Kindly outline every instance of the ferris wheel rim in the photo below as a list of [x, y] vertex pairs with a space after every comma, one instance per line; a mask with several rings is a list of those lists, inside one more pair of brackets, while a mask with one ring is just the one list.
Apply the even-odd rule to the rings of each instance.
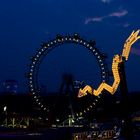
[[[95, 47], [94, 41], [87, 41], [81, 38], [78, 34], [74, 34], [73, 36], [65, 36], [57, 35], [57, 37], [56, 38], [52, 40], [42, 44], [40, 49], [36, 51], [38, 52], [32, 57], [30, 67], [28, 79], [29, 83], [29, 90], [36, 102], [40, 107], [43, 110], [48, 112], [49, 110], [44, 103], [41, 102], [40, 96], [38, 92], [38, 81], [37, 79], [38, 73], [40, 66], [41, 63], [48, 53], [52, 51], [51, 50], [55, 49], [56, 47], [66, 43], [71, 43], [75, 44], [80, 45], [90, 50], [96, 59], [99, 65], [101, 73], [101, 80], [102, 82], [106, 82], [108, 79], [108, 71], [107, 66], [105, 62], [105, 60], [103, 56], [99, 50]], [[95, 106], [96, 102], [95, 104], [96, 100], [95, 102], [82, 112], [78, 113], [76, 113], [76, 116], [82, 116], [84, 112], [85, 113]], [[99, 95], [98, 100], [100, 97]]]

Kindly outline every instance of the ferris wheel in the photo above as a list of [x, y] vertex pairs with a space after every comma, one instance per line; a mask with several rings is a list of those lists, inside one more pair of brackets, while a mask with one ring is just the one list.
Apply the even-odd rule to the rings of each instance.
[[[66, 36], [58, 35], [52, 40], [42, 44], [40, 48], [40, 49], [37, 50], [35, 55], [32, 57], [29, 70], [29, 74], [28, 78], [29, 84], [29, 90], [35, 101], [37, 103], [41, 110], [48, 114], [50, 110], [50, 107], [45, 104], [44, 101], [42, 103], [42, 99], [40, 93], [39, 75], [40, 67], [43, 62], [44, 59], [48, 57], [47, 56], [48, 54], [53, 52], [53, 50], [59, 46], [61, 46], [64, 44], [71, 44], [78, 45], [83, 47], [87, 49], [95, 58], [98, 64], [98, 65], [100, 72], [100, 76], [99, 78], [101, 82], [107, 82], [109, 78], [107, 65], [105, 61], [105, 57], [103, 53], [100, 52], [95, 46], [95, 41], [88, 41], [82, 38], [77, 34], [73, 34], [75, 35], [70, 35]], [[73, 114], [74, 115], [73, 118], [77, 118], [84, 115], [85, 114], [91, 110], [95, 108], [96, 104], [100, 98], [100, 96], [94, 98], [94, 101], [91, 97], [90, 100], [87, 106], [86, 104], [86, 107], [83, 107], [77, 111], [75, 109]], [[72, 84], [78, 83], [78, 81], [73, 81]], [[77, 94], [75, 94], [75, 97], [77, 97]], [[76, 87], [78, 87], [77, 84]], [[68, 114], [67, 118], [69, 116]], [[61, 119], [56, 119], [59, 120]], [[70, 45], [72, 46], [74, 45]], [[81, 83], [80, 81], [79, 83]], [[64, 112], [63, 110], [62, 112]]]

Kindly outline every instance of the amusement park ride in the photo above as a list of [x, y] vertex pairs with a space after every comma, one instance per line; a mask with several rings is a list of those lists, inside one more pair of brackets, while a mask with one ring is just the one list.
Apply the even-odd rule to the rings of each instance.
[[130, 53], [131, 47], [140, 37], [138, 34], [139, 34], [140, 30], [138, 30], [135, 32], [133, 31], [126, 41], [124, 45], [124, 47], [121, 55], [118, 55], [118, 54], [114, 56], [112, 64], [112, 71], [114, 79], [114, 81], [112, 85], [108, 85], [107, 83], [103, 82], [101, 83], [97, 89], [98, 90], [94, 90], [91, 86], [87, 85], [82, 89], [79, 89], [78, 98], [79, 96], [79, 98], [87, 95], [88, 93], [95, 96], [99, 96], [104, 90], [108, 91], [110, 94], [114, 95], [117, 89], [120, 84], [120, 88], [122, 96], [122, 108], [123, 112], [122, 114], [124, 122], [124, 123], [122, 126], [122, 132], [121, 132], [123, 136], [124, 136], [126, 140], [133, 139], [133, 133], [132, 124], [130, 116], [130, 113], [128, 109], [129, 107], [127, 96], [128, 90], [127, 92], [127, 87], [125, 73], [124, 66], [124, 62], [127, 61]]
[[140, 36], [138, 36], [138, 35], [140, 31], [140, 30], [139, 30], [135, 32], [133, 31], [126, 41], [124, 45], [123, 51], [121, 55], [118, 55], [118, 54], [114, 56], [112, 64], [112, 69], [114, 80], [113, 84], [111, 85], [113, 86], [106, 84], [108, 83], [103, 82], [101, 83], [97, 89], [98, 90], [93, 89], [91, 86], [87, 85], [82, 89], [79, 90], [78, 97], [81, 97], [87, 95], [87, 93], [93, 94], [93, 95], [97, 96], [102, 93], [103, 90], [106, 90], [113, 95], [116, 91], [120, 83], [120, 75], [119, 68], [121, 63], [127, 61], [130, 53], [131, 47], [139, 38], [140, 40]]
[[[70, 125], [68, 126], [72, 126], [74, 122], [78, 122], [80, 117], [82, 118], [90, 109], [94, 109], [96, 106], [96, 104], [101, 97], [101, 95], [105, 90], [111, 94], [112, 95], [114, 95], [120, 84], [121, 93], [123, 94], [124, 98], [124, 106], [122, 106], [124, 112], [123, 116], [126, 123], [125, 130], [126, 133], [127, 131], [126, 137], [131, 137], [131, 130], [129, 130], [129, 126], [130, 120], [127, 107], [127, 103], [126, 98], [127, 90], [124, 67], [124, 63], [128, 60], [131, 48], [134, 43], [140, 38], [139, 34], [140, 30], [136, 30], [138, 31], [133, 31], [126, 41], [123, 48], [122, 54], [117, 54], [113, 57], [112, 66], [112, 71], [114, 80], [112, 85], [108, 85], [108, 80], [109, 76], [108, 71], [106, 64], [104, 55], [96, 48], [95, 47], [95, 42], [93, 41], [87, 41], [81, 38], [78, 34], [74, 34], [73, 36], [64, 36], [58, 35], [55, 39], [48, 42], [49, 43], [44, 43], [34, 56], [32, 57], [32, 61], [30, 65], [29, 73], [28, 77], [29, 81], [29, 88], [30, 92], [33, 97], [33, 98], [40, 108], [41, 111], [43, 111], [44, 118], [46, 122], [50, 121], [48, 116], [50, 109], [47, 105], [42, 102], [42, 99], [40, 95], [39, 74], [39, 70], [40, 66], [46, 55], [56, 47], [61, 45], [67, 43], [77, 44], [86, 48], [94, 55], [96, 59], [99, 64], [101, 72], [101, 83], [97, 89], [93, 89], [91, 86], [87, 85], [83, 88], [78, 87], [78, 97], [80, 98], [87, 95], [88, 93], [95, 96], [94, 101], [87, 107], [81, 111], [74, 113], [71, 105], [71, 114], [73, 115], [68, 114], [68, 119], [59, 121], [61, 120], [57, 117], [57, 121], [62, 124], [64, 122], [68, 120]], [[8, 125], [8, 118], [5, 119], [4, 124], [4, 125], [9, 126], [14, 128], [17, 126], [24, 126], [29, 127], [30, 117], [22, 118], [19, 122], [19, 118], [17, 118], [13, 117], [9, 119], [10, 121], [10, 125]], [[73, 85], [72, 86], [72, 90], [73, 88], [74, 90], [73, 79], [70, 75], [64, 75], [64, 82], [62, 83], [60, 92], [62, 92], [64, 86], [67, 86], [66, 87], [67, 94], [69, 94], [69, 86]], [[7, 108], [5, 105], [4, 110], [5, 115], [7, 118]], [[111, 129], [111, 133], [114, 134], [114, 130], [112, 131]], [[77, 94], [76, 95], [76, 99], [78, 99]], [[77, 136], [77, 134], [75, 134], [75, 139]], [[88, 96], [91, 98], [94, 96]], [[66, 85], [65, 85], [65, 81], [67, 82]], [[21, 124], [25, 124], [26, 125], [21, 125]]]
[[[41, 102], [41, 98], [39, 94], [39, 76], [38, 76], [40, 64], [41, 64], [44, 58], [47, 54], [49, 52], [55, 48], [56, 47], [65, 43], [69, 43], [78, 44], [85, 47], [92, 52], [99, 64], [101, 69], [101, 83], [97, 89], [93, 89], [91, 86], [87, 85], [83, 88], [79, 88], [78, 95], [79, 98], [87, 95], [88, 93], [95, 96], [95, 100], [91, 105], [82, 111], [84, 112], [73, 113], [72, 120], [75, 121], [74, 119], [78, 120], [77, 118], [82, 116], [91, 109], [95, 108], [96, 102], [101, 98], [101, 94], [105, 91], [109, 92], [112, 95], [114, 95], [120, 84], [121, 93], [125, 95], [123, 96], [126, 97], [127, 92], [127, 88], [125, 78], [124, 64], [128, 59], [130, 53], [131, 47], [140, 37], [139, 34], [140, 30], [136, 30], [138, 31], [133, 31], [126, 41], [123, 48], [122, 54], [117, 54], [113, 57], [112, 66], [112, 71], [114, 80], [112, 85], [107, 84], [108, 80], [108, 76], [109, 76], [104, 57], [95, 46], [95, 42], [91, 41], [87, 41], [83, 39], [77, 34], [73, 36], [63, 36], [59, 35], [53, 40], [47, 43], [44, 43], [42, 46], [32, 58], [32, 61], [30, 65], [29, 76], [29, 86], [30, 92], [35, 100], [36, 102], [45, 113], [48, 114], [50, 108], [45, 105], [45, 104]], [[125, 117], [126, 122], [129, 122], [128, 112], [126, 112]], [[125, 105], [124, 111], [125, 110], [127, 110]], [[126, 100], [125, 99], [124, 97], [124, 103]], [[127, 128], [126, 131], [128, 130]]]
[[[78, 44], [85, 47], [91, 51], [96, 58], [100, 66], [101, 70], [101, 80], [102, 82], [97, 89], [97, 90], [92, 88], [91, 86], [87, 85], [82, 89], [81, 87], [79, 90], [78, 97], [82, 97], [86, 95], [87, 95], [87, 93], [97, 96], [99, 99], [101, 94], [104, 90], [105, 90], [112, 94], [113, 95], [116, 91], [121, 81], [120, 76], [120, 70], [121, 64], [128, 60], [129, 55], [130, 53], [131, 47], [139, 38], [140, 40], [140, 36], [138, 36], [140, 30], [139, 30], [135, 32], [133, 31], [126, 41], [121, 55], [115, 55], [112, 62], [112, 71], [114, 79], [114, 81], [112, 85], [110, 85], [106, 82], [108, 82], [108, 69], [107, 69], [105, 61], [102, 54], [101, 54], [97, 48], [94, 47], [95, 43], [96, 42], [92, 41], [89, 42], [81, 38], [78, 34], [74, 34], [74, 36], [63, 36], [59, 35], [53, 40], [47, 43], [44, 43], [41, 48], [37, 51], [36, 55], [32, 57], [32, 61], [30, 65], [29, 80], [29, 87], [31, 94], [32, 92], [33, 97], [42, 110], [47, 111], [50, 109], [46, 107], [46, 105], [41, 102], [39, 92], [39, 78], [38, 74], [39, 72], [39, 68], [44, 58], [47, 54], [47, 53], [51, 51], [56, 47], [66, 43], [69, 43]], [[93, 107], [91, 105], [84, 111], [85, 113], [87, 109], [88, 110]], [[77, 116], [82, 116], [83, 113], [81, 112], [76, 115]], [[92, 104], [95, 105], [95, 102]]]
[[[70, 46], [79, 45], [80, 47], [82, 46], [89, 50], [90, 53], [93, 54], [97, 61], [99, 65], [101, 76], [99, 79], [103, 82], [107, 82], [108, 80], [108, 72], [107, 65], [105, 61], [104, 55], [95, 47], [95, 41], [87, 41], [79, 36], [78, 34], [75, 34], [71, 36], [70, 35], [66, 36], [56, 35], [58, 36], [54, 39], [46, 43], [44, 43], [42, 44], [40, 49], [37, 52], [31, 59], [32, 61], [30, 65], [29, 76], [29, 89], [35, 101], [41, 109], [43, 111], [47, 114], [48, 114], [49, 110], [50, 110], [48, 105], [47, 107], [46, 104], [42, 103], [41, 100], [39, 89], [40, 88], [39, 75], [40, 66], [42, 63], [45, 57], [47, 57], [48, 52], [49, 53], [57, 47], [62, 45], [65, 44], [75, 44]], [[72, 118], [76, 118], [81, 116], [86, 112], [87, 112], [92, 109], [95, 105], [98, 99], [98, 98], [91, 104], [93, 105], [89, 104], [87, 105], [86, 109], [82, 109], [82, 111], [74, 112], [74, 117]], [[75, 97], [77, 98], [77, 94], [74, 95], [76, 95]]]

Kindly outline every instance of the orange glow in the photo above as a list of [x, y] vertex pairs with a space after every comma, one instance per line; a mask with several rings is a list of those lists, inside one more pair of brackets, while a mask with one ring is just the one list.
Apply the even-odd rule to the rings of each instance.
[[140, 36], [138, 36], [138, 35], [140, 31], [140, 30], [138, 30], [135, 32], [133, 31], [126, 41], [124, 45], [123, 52], [122, 51], [122, 55], [127, 61], [130, 53], [131, 47], [139, 38], [140, 40]]
[[118, 87], [120, 82], [120, 78], [118, 68], [119, 63], [123, 61], [122, 60], [119, 55], [115, 55], [113, 59], [112, 68], [113, 75], [114, 77], [114, 81], [112, 86], [111, 86], [106, 83], [101, 83], [97, 90], [93, 90], [89, 85], [87, 85], [82, 89], [79, 90], [78, 98], [79, 97], [81, 97], [86, 95], [87, 93], [87, 92], [91, 94], [95, 94], [93, 95], [98, 96], [104, 89], [111, 93], [112, 94], [114, 94]]
[[111, 86], [106, 83], [102, 82], [97, 89], [98, 90], [93, 89], [91, 86], [87, 85], [82, 89], [79, 90], [78, 97], [86, 96], [88, 92], [89, 93], [92, 94], [96, 96], [97, 96], [102, 93], [103, 90], [107, 90], [109, 92], [113, 95], [116, 91], [120, 83], [119, 67], [119, 64], [124, 61], [123, 60], [122, 58], [125, 58], [125, 60], [129, 60], [128, 59], [130, 53], [131, 47], [139, 38], [140, 40], [140, 36], [138, 36], [138, 35], [140, 31], [140, 30], [138, 30], [135, 32], [133, 31], [126, 41], [124, 45], [124, 46], [123, 50], [122, 55], [118, 55], [118, 54], [114, 56], [112, 64], [112, 71], [113, 73], [114, 81], [112, 85], [113, 86]]

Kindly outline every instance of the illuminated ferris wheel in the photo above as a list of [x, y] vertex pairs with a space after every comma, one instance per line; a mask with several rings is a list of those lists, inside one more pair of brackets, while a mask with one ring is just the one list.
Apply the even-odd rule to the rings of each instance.
[[[29, 78], [29, 89], [35, 101], [41, 109], [42, 110], [47, 113], [50, 111], [50, 108], [43, 102], [42, 101], [40, 93], [39, 76], [40, 67], [43, 62], [43, 61], [47, 56], [49, 53], [53, 52], [53, 50], [59, 46], [61, 46], [64, 44], [73, 44], [70, 46], [77, 45], [81, 46], [87, 49], [95, 58], [98, 64], [98, 65], [100, 72], [100, 77], [97, 79], [100, 79], [101, 82], [107, 82], [109, 77], [108, 74], [108, 69], [105, 61], [105, 57], [104, 54], [99, 51], [95, 46], [95, 41], [87, 41], [79, 36], [78, 34], [74, 34], [74, 35], [65, 36], [57, 35], [55, 39], [52, 40], [42, 44], [40, 49], [37, 50], [36, 54], [32, 57], [30, 66], [28, 80]], [[94, 98], [94, 101], [91, 97], [89, 103], [84, 107], [83, 107], [77, 111], [75, 109], [73, 116], [74, 114], [74, 118], [78, 118], [78, 117], [82, 116], [88, 112], [96, 106], [96, 101], [97, 103], [100, 97], [99, 95], [98, 97]], [[75, 94], [75, 97], [77, 97], [77, 94]]]

